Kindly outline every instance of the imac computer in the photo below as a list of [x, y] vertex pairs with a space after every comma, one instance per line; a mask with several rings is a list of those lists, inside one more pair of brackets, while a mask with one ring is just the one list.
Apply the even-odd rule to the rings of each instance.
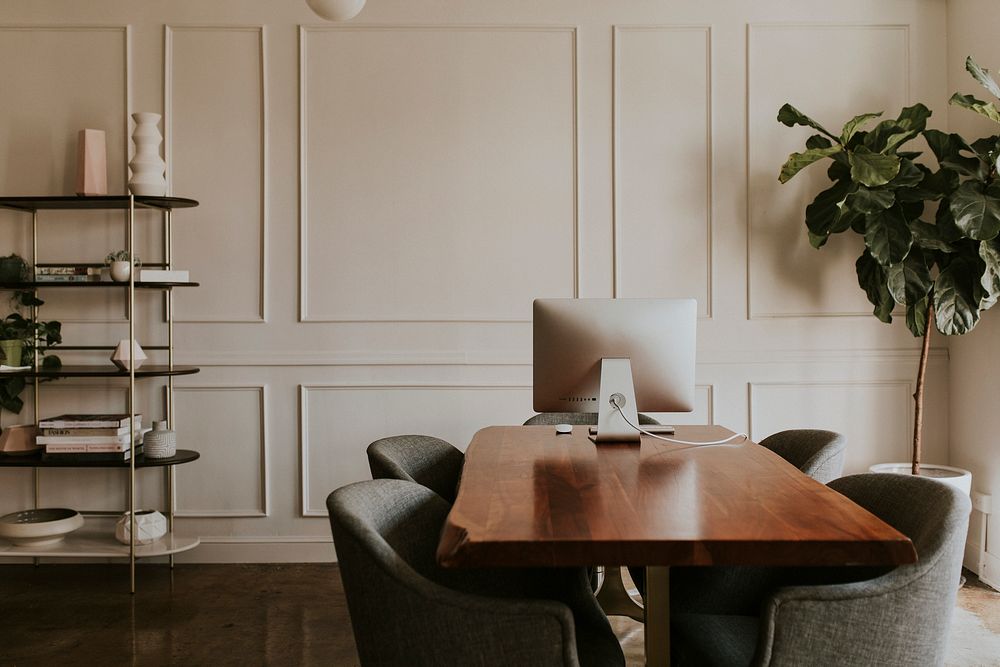
[[694, 408], [697, 305], [695, 299], [535, 299], [533, 306], [533, 406], [536, 412], [585, 412], [598, 414], [597, 442], [639, 442], [638, 412], [691, 412]]

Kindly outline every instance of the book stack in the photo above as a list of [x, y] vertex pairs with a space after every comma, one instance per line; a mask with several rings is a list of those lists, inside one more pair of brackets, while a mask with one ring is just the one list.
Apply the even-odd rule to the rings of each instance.
[[64, 266], [44, 266], [35, 268], [35, 282], [98, 282], [102, 280], [102, 269], [99, 267], [75, 265], [66, 265]]
[[141, 429], [141, 415], [134, 415], [134, 422], [136, 435], [135, 448], [130, 441], [129, 414], [64, 414], [40, 421], [36, 443], [44, 447], [42, 461], [83, 463], [88, 462], [127, 462], [133, 454], [141, 454], [142, 434], [151, 429]]

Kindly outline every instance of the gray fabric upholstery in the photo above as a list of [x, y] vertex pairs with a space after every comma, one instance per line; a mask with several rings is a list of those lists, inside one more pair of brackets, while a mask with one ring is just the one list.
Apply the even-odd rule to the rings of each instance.
[[806, 474], [820, 482], [826, 484], [842, 475], [846, 448], [846, 438], [838, 433], [826, 430], [804, 429], [793, 429], [779, 432], [765, 438], [759, 444], [774, 452]]
[[[757, 614], [765, 594], [774, 588], [781, 573], [771, 568], [728, 566], [673, 568], [671, 572], [671, 609], [673, 613], [724, 614]], [[774, 452], [806, 474], [825, 485], [842, 474], [847, 439], [839, 433], [825, 430], [796, 429], [778, 432], [762, 440], [759, 444]], [[639, 590], [644, 592], [644, 574], [640, 572], [636, 578]]]
[[[525, 421], [523, 425], [554, 425], [559, 424], [582, 425], [597, 425], [598, 419], [597, 413], [577, 412], [569, 412], [565, 413], [543, 413], [537, 414]], [[639, 413], [638, 420], [640, 425], [659, 425], [658, 421], [647, 415]]]
[[[755, 644], [754, 657], [749, 663], [737, 659], [716, 663], [722, 665], [942, 665], [948, 630], [955, 601], [971, 504], [968, 497], [950, 486], [929, 479], [889, 474], [859, 474], [832, 481], [829, 485], [907, 535], [913, 541], [919, 561], [878, 574], [870, 568], [817, 568], [780, 570], [784, 584], [767, 596], [760, 611], [757, 637], [750, 638], [738, 628], [745, 626], [745, 617], [716, 615], [711, 618], [679, 617], [670, 637], [680, 659], [686, 655], [703, 656], [711, 651], [703, 646], [723, 638], [730, 643]], [[731, 646], [726, 655], [738, 655]]]
[[373, 479], [396, 479], [414, 482], [430, 489], [446, 500], [450, 504], [454, 502], [465, 455], [449, 443], [438, 438], [422, 435], [398, 435], [374, 441], [367, 448], [368, 461]]
[[592, 597], [583, 569], [447, 569], [437, 566], [435, 556], [439, 535], [450, 508], [448, 503], [427, 488], [407, 481], [383, 479], [357, 483], [335, 490], [327, 499], [330, 521], [361, 665], [385, 667], [471, 665], [484, 667], [514, 665], [624, 665], [624, 656], [607, 620]]

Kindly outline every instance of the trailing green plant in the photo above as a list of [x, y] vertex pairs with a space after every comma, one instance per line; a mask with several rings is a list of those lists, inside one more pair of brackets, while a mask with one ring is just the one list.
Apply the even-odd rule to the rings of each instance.
[[[825, 158], [831, 161], [826, 173], [834, 185], [818, 194], [804, 212], [809, 239], [814, 248], [822, 248], [832, 235], [850, 230], [862, 236], [866, 247], [856, 262], [858, 280], [880, 321], [890, 324], [895, 306], [904, 307], [906, 325], [914, 336], [923, 338], [916, 385], [912, 471], [918, 475], [921, 452], [924, 381], [932, 329], [949, 336], [971, 332], [985, 311], [1000, 300], [1000, 186], [996, 181], [1000, 137], [992, 136], [968, 143], [961, 136], [925, 128], [932, 111], [920, 103], [903, 109], [896, 119], [881, 121], [869, 130], [862, 129], [883, 113], [864, 113], [849, 120], [836, 135], [787, 103], [778, 111], [778, 121], [790, 127], [802, 125], [819, 131], [807, 139], [805, 151], [791, 154], [779, 173], [779, 181], [784, 184], [804, 168]], [[975, 111], [1000, 124], [1000, 114], [994, 104], [956, 93], [950, 103]], [[936, 172], [915, 161], [922, 153], [902, 149], [917, 136], [922, 136], [939, 163]], [[966, 68], [991, 94], [1000, 97], [1000, 86], [969, 57]], [[927, 206], [936, 201], [936, 210]]]
[[[45, 303], [30, 290], [16, 291], [12, 300], [15, 309], [0, 322], [0, 340], [23, 340], [20, 365], [30, 365], [34, 363], [36, 349], [39, 355], [42, 369], [55, 370], [61, 367], [60, 357], [47, 353], [51, 348], [62, 342], [61, 323], [57, 321], [37, 321], [22, 314], [21, 309], [41, 306]], [[0, 408], [19, 414], [24, 405], [20, 396], [26, 386], [25, 377], [18, 375], [0, 376]], [[7, 365], [18, 365], [7, 359]]]

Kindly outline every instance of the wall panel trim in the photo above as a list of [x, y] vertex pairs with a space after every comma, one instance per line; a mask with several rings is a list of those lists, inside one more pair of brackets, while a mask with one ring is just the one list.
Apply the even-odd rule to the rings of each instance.
[[[269, 441], [267, 428], [268, 424], [268, 384], [216, 384], [212, 385], [197, 385], [175, 386], [175, 394], [186, 392], [254, 392], [258, 394], [258, 417], [261, 436], [258, 446], [258, 457], [260, 473], [257, 482], [261, 500], [260, 506], [256, 508], [229, 510], [197, 509], [182, 510], [178, 508], [175, 482], [175, 498], [171, 499], [171, 506], [175, 508], [174, 515], [178, 517], [217, 518], [264, 517], [270, 516]], [[193, 446], [198, 450], [211, 447], [211, 443], [200, 443]], [[174, 474], [183, 474], [184, 466], [179, 466]]]
[[706, 183], [707, 187], [706, 216], [707, 257], [706, 278], [708, 301], [705, 305], [707, 314], [699, 319], [712, 319], [714, 299], [714, 264], [713, 241], [714, 219], [714, 159], [713, 44], [712, 26], [708, 25], [613, 25], [612, 72], [612, 268], [612, 296], [619, 297], [621, 259], [620, 255], [620, 241], [621, 229], [619, 208], [620, 156], [621, 138], [620, 115], [620, 78], [621, 55], [620, 51], [622, 35], [629, 32], [704, 32], [706, 40], [706, 97], [705, 101], [706, 115], [706, 160], [707, 166]]
[[164, 26], [163, 97], [164, 101], [164, 159], [166, 163], [166, 176], [169, 193], [173, 194], [173, 160], [169, 158], [173, 147], [173, 115], [172, 111], [174, 74], [173, 67], [173, 36], [175, 32], [244, 32], [257, 33], [259, 37], [261, 100], [260, 139], [261, 156], [260, 171], [260, 216], [258, 233], [260, 246], [259, 265], [259, 293], [257, 317], [248, 319], [200, 320], [176, 319], [175, 322], [197, 324], [248, 323], [267, 323], [268, 319], [268, 240], [269, 218], [268, 212], [269, 200], [269, 119], [266, 28], [261, 25], [168, 24]]
[[438, 323], [446, 324], [469, 323], [527, 323], [531, 320], [496, 317], [471, 319], [430, 316], [418, 319], [372, 318], [345, 317], [341, 318], [314, 318], [309, 315], [308, 274], [308, 188], [307, 55], [307, 37], [311, 33], [348, 32], [440, 31], [457, 32], [536, 32], [569, 33], [572, 41], [571, 65], [572, 69], [573, 179], [573, 297], [579, 297], [580, 281], [580, 104], [578, 30], [577, 26], [424, 24], [418, 25], [394, 24], [357, 24], [340, 26], [299, 24], [299, 199], [299, 309], [298, 318], [300, 322], [317, 323]]

